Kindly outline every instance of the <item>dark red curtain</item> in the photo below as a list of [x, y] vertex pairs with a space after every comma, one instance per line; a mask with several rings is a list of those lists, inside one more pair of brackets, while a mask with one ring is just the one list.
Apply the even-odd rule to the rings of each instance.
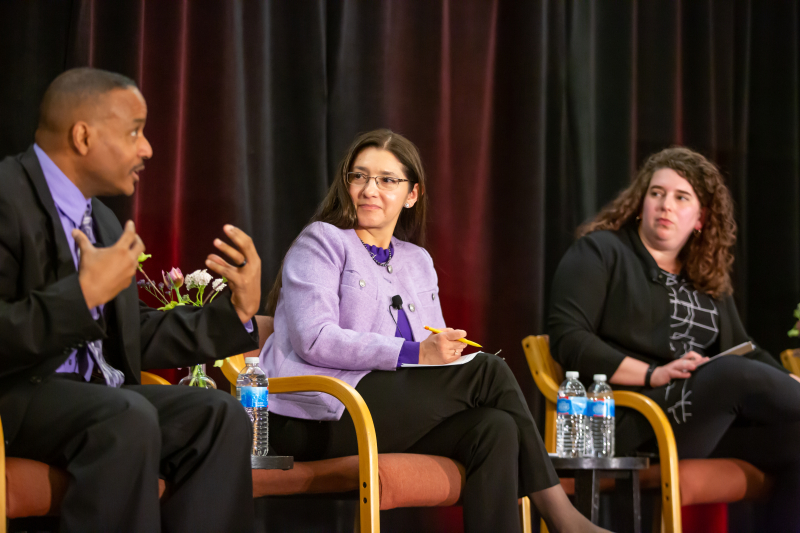
[[628, 2], [475, 0], [285, 1], [20, 0], [0, 3], [0, 155], [23, 151], [33, 139], [38, 102], [49, 80], [66, 68], [85, 64], [118, 71], [137, 79], [149, 105], [147, 133], [155, 151], [134, 197], [107, 200], [121, 219], [133, 218], [153, 258], [147, 265], [152, 273], [178, 265], [185, 272], [200, 268], [224, 222], [239, 225], [253, 236], [264, 263], [263, 291], [266, 295], [285, 252], [324, 195], [337, 162], [356, 133], [385, 126], [407, 135], [420, 147], [430, 178], [430, 249], [438, 270], [445, 318], [493, 352], [501, 348], [535, 409], [539, 401], [519, 344], [524, 335], [544, 332], [549, 281], [578, 224], [612, 198], [648, 154], [673, 144], [686, 144], [720, 163], [735, 197], [739, 230], [735, 268], [736, 298], [750, 335], [775, 354], [798, 343], [785, 337], [800, 295], [800, 58], [800, 15], [796, 1], [633, 0]]

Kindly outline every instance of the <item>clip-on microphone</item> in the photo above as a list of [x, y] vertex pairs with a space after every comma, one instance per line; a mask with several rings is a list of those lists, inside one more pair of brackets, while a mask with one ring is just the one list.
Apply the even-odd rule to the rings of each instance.
[[396, 295], [391, 298], [392, 302], [391, 307], [392, 307], [397, 310], [401, 310], [403, 303], [403, 301], [401, 297], [402, 296]]
[[391, 312], [392, 307], [393, 308], [399, 311], [402, 307], [403, 302], [401, 296], [396, 295], [391, 298], [392, 302], [389, 309], [390, 315], [397, 326], [397, 320]]

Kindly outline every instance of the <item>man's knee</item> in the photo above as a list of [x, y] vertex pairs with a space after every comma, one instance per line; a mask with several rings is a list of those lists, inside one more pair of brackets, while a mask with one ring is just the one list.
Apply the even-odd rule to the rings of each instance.
[[159, 425], [159, 417], [156, 409], [147, 399], [136, 393], [122, 390], [119, 395], [97, 407], [85, 426], [88, 438], [99, 445], [105, 446], [109, 449], [116, 449], [122, 454], [127, 456], [131, 453], [143, 452], [148, 453], [156, 453], [161, 445], [161, 433]]
[[160, 439], [159, 418], [157, 410], [148, 400], [137, 394], [133, 394], [127, 398], [119, 413], [115, 418], [119, 421], [117, 425], [125, 428], [124, 431], [126, 435], [133, 439], [146, 440]]
[[204, 394], [200, 395], [198, 399], [198, 403], [194, 408], [199, 412], [204, 412], [211, 422], [217, 425], [225, 426], [229, 432], [238, 433], [249, 436], [251, 429], [251, 424], [249, 416], [239, 401], [230, 394], [225, 393], [221, 391], [204, 391]]

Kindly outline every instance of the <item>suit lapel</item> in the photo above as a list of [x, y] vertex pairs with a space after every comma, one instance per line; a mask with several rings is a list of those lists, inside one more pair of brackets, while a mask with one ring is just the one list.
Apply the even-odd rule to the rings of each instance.
[[59, 215], [36, 154], [32, 145], [22, 156], [20, 160], [34, 186], [40, 201], [44, 207], [50, 219], [50, 227], [56, 244], [58, 265], [56, 274], [59, 280], [76, 272], [74, 261]]

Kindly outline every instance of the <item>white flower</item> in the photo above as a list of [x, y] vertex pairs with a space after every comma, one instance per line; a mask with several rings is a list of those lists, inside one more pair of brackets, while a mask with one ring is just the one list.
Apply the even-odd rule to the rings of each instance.
[[187, 289], [198, 288], [207, 286], [212, 279], [211, 275], [207, 273], [207, 268], [202, 270], [197, 270], [190, 274], [185, 277], [185, 283]]
[[220, 278], [213, 281], [212, 286], [212, 287], [216, 292], [220, 292], [228, 285], [222, 281], [224, 280]]

